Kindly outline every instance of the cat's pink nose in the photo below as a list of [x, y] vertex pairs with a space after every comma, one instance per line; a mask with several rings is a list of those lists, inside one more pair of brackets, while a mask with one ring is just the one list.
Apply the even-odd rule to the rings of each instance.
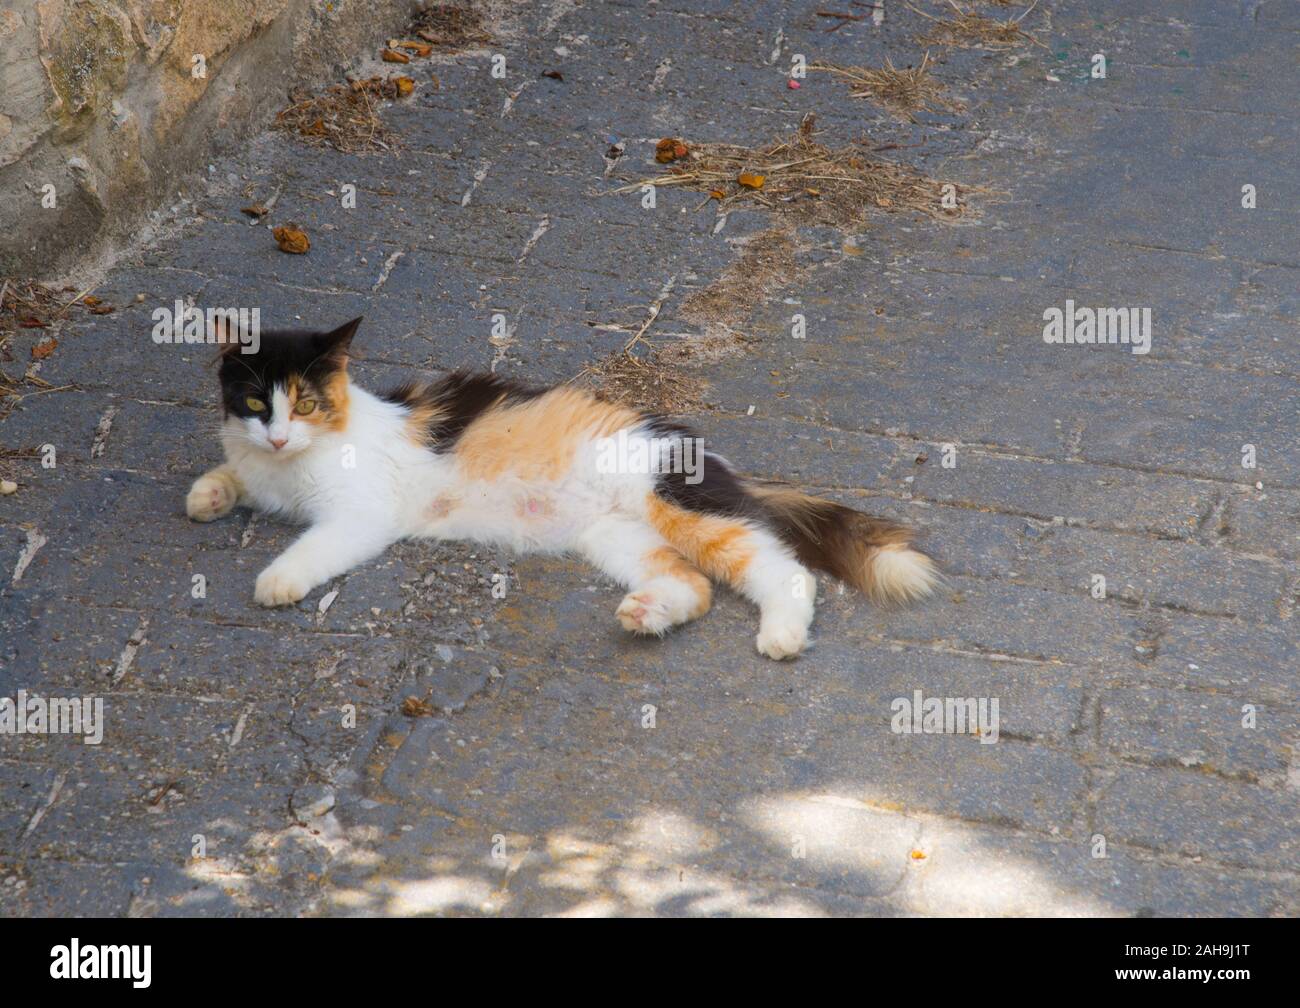
[[275, 449], [278, 450], [282, 449], [287, 443], [287, 439], [280, 439], [270, 438], [270, 442]]

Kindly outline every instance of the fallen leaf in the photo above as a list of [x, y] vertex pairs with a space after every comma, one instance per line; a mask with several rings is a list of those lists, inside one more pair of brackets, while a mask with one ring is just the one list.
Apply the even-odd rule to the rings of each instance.
[[765, 176], [756, 173], [744, 172], [739, 176], [737, 180], [740, 185], [745, 188], [755, 190], [761, 189], [765, 182]]
[[922, 860], [926, 858], [926, 854], [922, 850], [913, 849], [910, 855], [913, 860]]
[[725, 197], [724, 191], [719, 189], [714, 189], [710, 191], [710, 197], [714, 199], [721, 200]]
[[400, 76], [395, 79], [398, 95], [402, 97], [409, 96], [413, 91], [415, 86], [415, 82], [411, 77]]
[[260, 203], [255, 203], [241, 209], [242, 213], [254, 218], [260, 218], [270, 212], [268, 207]]
[[432, 707], [427, 700], [413, 696], [408, 696], [403, 702], [401, 706], [401, 713], [408, 717], [431, 716], [434, 712]]
[[278, 226], [272, 230], [272, 234], [281, 250], [291, 254], [304, 254], [310, 249], [310, 242], [307, 234], [294, 224]]
[[49, 357], [54, 351], [58, 345], [58, 340], [52, 337], [48, 337], [35, 345], [31, 348], [31, 357], [35, 360], [43, 360]]
[[656, 161], [660, 163], [667, 163], [689, 157], [689, 149], [684, 142], [676, 138], [663, 138], [656, 145]]
[[410, 63], [410, 57], [404, 53], [395, 50], [390, 48], [384, 48], [381, 52], [381, 59], [386, 62], [404, 64]]
[[89, 307], [93, 307], [101, 302], [101, 299], [93, 295], [87, 295], [82, 300], [83, 304]]
[[427, 57], [433, 52], [433, 46], [426, 42], [403, 39], [401, 40], [390, 40], [389, 47], [393, 49], [405, 49], [414, 53], [419, 57]]
[[556, 70], [548, 70], [542, 72], [541, 76], [553, 79], [559, 81], [563, 81], [564, 79], [562, 73]]
[[47, 323], [31, 316], [26, 316], [18, 320], [18, 325], [22, 328], [49, 328]]
[[106, 315], [111, 313], [115, 310], [113, 305], [109, 304], [101, 304], [90, 309], [90, 313], [94, 315]]

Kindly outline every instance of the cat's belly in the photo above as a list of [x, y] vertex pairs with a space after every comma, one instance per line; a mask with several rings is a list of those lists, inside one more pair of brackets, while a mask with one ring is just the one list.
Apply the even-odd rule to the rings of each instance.
[[581, 497], [570, 488], [555, 484], [533, 484], [512, 481], [503, 483], [469, 485], [432, 494], [424, 508], [415, 536], [473, 541], [508, 546], [521, 551], [561, 552], [571, 548], [587, 520]]

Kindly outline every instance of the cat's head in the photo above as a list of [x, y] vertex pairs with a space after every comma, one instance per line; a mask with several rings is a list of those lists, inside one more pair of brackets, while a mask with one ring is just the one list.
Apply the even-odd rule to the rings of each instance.
[[256, 353], [242, 353], [248, 344], [226, 333], [217, 334], [224, 347], [218, 363], [224, 419], [222, 437], [228, 440], [245, 441], [257, 449], [279, 456], [292, 456], [310, 447], [327, 433], [342, 430], [347, 424], [349, 404], [347, 366], [349, 347], [362, 318], [357, 318], [331, 331], [297, 330], [272, 330], [260, 332]]

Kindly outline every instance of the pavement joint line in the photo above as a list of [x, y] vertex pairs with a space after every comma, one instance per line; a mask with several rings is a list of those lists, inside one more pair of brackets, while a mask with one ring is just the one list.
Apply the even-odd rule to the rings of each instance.
[[[1253, 490], [1255, 481], [1242, 481], [1166, 468], [1119, 463], [1112, 460], [1095, 460], [1084, 457], [1054, 457], [991, 442], [969, 442], [936, 436], [898, 432], [888, 433], [888, 429], [869, 426], [858, 428], [842, 428], [827, 422], [785, 413], [768, 414], [763, 418], [791, 422], [817, 427], [820, 431], [831, 434], [865, 434], [907, 443], [916, 443], [928, 446], [951, 444], [958, 448], [999, 453], [1007, 458], [1056, 464], [1069, 463], [1170, 477]], [[719, 410], [712, 410], [702, 416], [722, 416], [732, 419], [746, 419], [748, 414]], [[1300, 485], [1272, 482], [1268, 489], [1286, 491], [1300, 491]]]
[[[987, 502], [933, 498], [922, 494], [870, 487], [806, 484], [799, 484], [800, 488], [818, 493], [864, 493], [864, 500], [879, 498], [901, 503], [916, 502], [929, 507], [997, 514], [1005, 517], [1037, 522], [1047, 527], [1057, 527], [1143, 538], [1155, 542], [1188, 544], [1205, 549], [1221, 549], [1239, 558], [1260, 562], [1277, 569], [1288, 570], [1293, 569], [1296, 563], [1286, 558], [1243, 551], [1221, 541], [1205, 542], [1191, 536], [1171, 536], [1153, 528], [1126, 528], [1062, 516], [1047, 516], [1043, 513], [1009, 510]], [[1058, 517], [1066, 517], [1063, 524], [1054, 520]]]

